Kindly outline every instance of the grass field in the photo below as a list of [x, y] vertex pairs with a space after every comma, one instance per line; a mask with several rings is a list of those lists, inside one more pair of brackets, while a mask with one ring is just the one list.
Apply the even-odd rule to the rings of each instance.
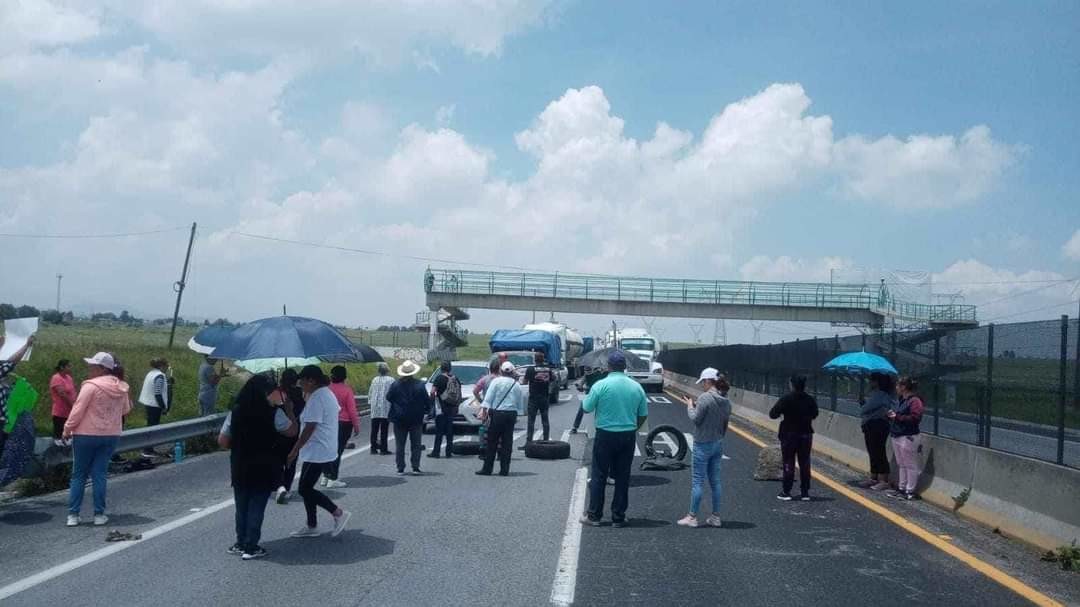
[[[33, 415], [38, 436], [51, 435], [51, 400], [48, 394], [48, 383], [57, 361], [63, 358], [73, 361], [76, 385], [86, 378], [87, 368], [83, 360], [100, 350], [114, 354], [123, 364], [135, 404], [151, 359], [162, 356], [170, 361], [175, 381], [173, 407], [163, 423], [198, 416], [197, 392], [198, 388], [197, 371], [203, 357], [187, 348], [186, 343], [197, 329], [191, 328], [178, 328], [174, 348], [168, 349], [169, 328], [110, 326], [78, 323], [71, 326], [43, 324], [36, 338], [31, 360], [19, 364], [15, 373], [26, 378], [41, 395]], [[376, 364], [347, 364], [348, 382], [358, 394], [366, 394], [371, 380], [377, 373]], [[218, 411], [226, 411], [236, 393], [249, 376], [246, 372], [238, 371], [224, 378], [219, 389]], [[145, 427], [145, 416], [136, 403], [136, 410], [126, 419], [125, 428]], [[432, 369], [430, 365], [425, 368], [425, 376]], [[398, 361], [387, 361], [395, 367]], [[334, 365], [323, 365], [327, 370]]]

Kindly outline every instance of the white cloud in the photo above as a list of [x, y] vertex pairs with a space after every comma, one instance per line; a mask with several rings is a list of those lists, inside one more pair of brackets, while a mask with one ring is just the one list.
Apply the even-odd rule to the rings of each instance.
[[1074, 261], [1080, 261], [1080, 229], [1078, 229], [1067, 242], [1063, 245], [1062, 250], [1063, 255], [1067, 258]]
[[844, 180], [844, 189], [853, 197], [871, 202], [883, 202], [898, 208], [912, 210], [946, 208], [975, 203], [996, 186], [1005, 170], [1014, 164], [1024, 148], [1020, 146], [1007, 145], [993, 139], [988, 127], [981, 125], [970, 129], [958, 138], [951, 136], [912, 135], [903, 141], [890, 135], [876, 140], [868, 140], [861, 136], [851, 136], [838, 141], [835, 147], [836, 165]]
[[52, 47], [83, 42], [98, 36], [102, 30], [100, 15], [93, 9], [81, 11], [71, 6], [47, 0], [10, 0], [0, 4], [0, 56], [19, 50], [25, 50], [41, 47]]
[[743, 280], [762, 282], [829, 282], [832, 270], [850, 268], [854, 265], [851, 260], [839, 257], [826, 257], [815, 259], [794, 258], [787, 256], [781, 256], [774, 258], [763, 255], [756, 255], [739, 267], [739, 275]]

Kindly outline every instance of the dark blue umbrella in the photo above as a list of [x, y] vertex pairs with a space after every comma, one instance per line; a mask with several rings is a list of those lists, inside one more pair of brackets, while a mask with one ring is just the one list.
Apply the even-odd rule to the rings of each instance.
[[247, 323], [233, 330], [211, 353], [214, 358], [233, 360], [243, 360], [277, 358], [298, 358], [323, 357], [342, 362], [372, 362], [343, 334], [331, 325], [315, 319], [287, 316], [277, 316]]
[[878, 355], [864, 352], [852, 352], [840, 355], [827, 363], [823, 368], [826, 370], [857, 375], [861, 374], [878, 373], [897, 375], [898, 373], [894, 366], [886, 359]]
[[209, 354], [231, 334], [235, 327], [216, 324], [205, 327], [189, 340], [188, 345], [189, 349], [202, 354]]

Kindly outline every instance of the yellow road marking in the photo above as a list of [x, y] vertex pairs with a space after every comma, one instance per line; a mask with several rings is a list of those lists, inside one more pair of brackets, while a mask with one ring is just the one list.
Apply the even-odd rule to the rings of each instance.
[[[1040, 592], [992, 565], [983, 561], [932, 533], [873, 501], [868, 499], [820, 472], [813, 470], [812, 474], [818, 481], [851, 500], [884, 518], [949, 555], [959, 560], [1015, 593], [1037, 605], [1051, 607], [1063, 607], [1063, 604]], [[759, 447], [768, 446], [745, 430], [729, 424], [729, 429]]]

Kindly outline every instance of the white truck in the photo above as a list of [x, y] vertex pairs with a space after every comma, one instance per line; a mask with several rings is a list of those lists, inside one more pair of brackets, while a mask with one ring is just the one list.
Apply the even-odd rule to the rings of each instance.
[[560, 382], [563, 388], [567, 387], [569, 380], [582, 376], [582, 369], [579, 362], [584, 350], [584, 343], [580, 334], [561, 323], [545, 322], [544, 323], [526, 324], [522, 330], [531, 330], [542, 331], [555, 334], [559, 337], [562, 345], [562, 361], [565, 366], [565, 371], [560, 373]]
[[615, 331], [609, 331], [607, 335], [607, 342], [609, 347], [616, 347], [636, 355], [649, 363], [649, 371], [632, 371], [627, 374], [640, 383], [646, 391], [662, 392], [664, 383], [663, 376], [663, 366], [657, 360], [661, 348], [659, 340], [650, 335], [645, 329], [635, 328], [628, 328]]

